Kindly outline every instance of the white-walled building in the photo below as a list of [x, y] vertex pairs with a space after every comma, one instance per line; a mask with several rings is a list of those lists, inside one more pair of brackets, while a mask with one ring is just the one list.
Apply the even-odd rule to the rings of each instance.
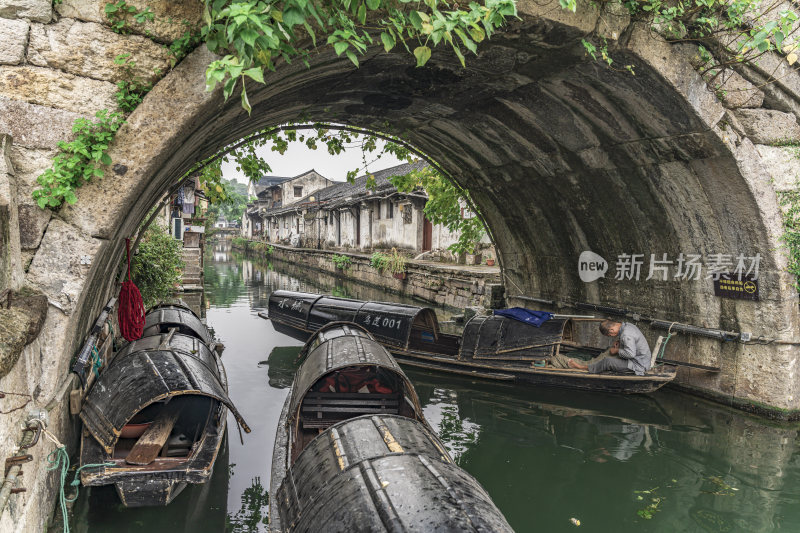
[[[418, 162], [397, 166], [374, 173], [375, 188], [367, 188], [368, 175], [361, 176], [352, 183], [340, 182], [312, 192], [297, 201], [262, 210], [256, 220], [253, 207], [250, 215], [245, 214], [249, 228], [243, 227], [243, 235], [250, 237], [261, 232], [266, 240], [312, 248], [334, 248], [363, 250], [396, 248], [418, 252], [432, 250], [444, 251], [457, 240], [458, 235], [437, 224], [433, 224], [425, 217], [423, 209], [427, 201], [427, 194], [420, 189], [406, 194], [399, 192], [387, 179], [392, 176], [406, 174], [415, 169], [423, 168], [427, 163]], [[469, 210], [465, 210], [465, 216], [470, 216]]]
[[241, 226], [243, 236], [250, 238], [263, 235], [266, 229], [263, 221], [265, 214], [298, 201], [316, 191], [330, 186], [333, 182], [312, 169], [294, 177], [264, 176], [256, 183], [249, 183], [248, 188], [248, 196], [255, 199], [252, 204], [248, 204], [247, 208], [243, 214]]

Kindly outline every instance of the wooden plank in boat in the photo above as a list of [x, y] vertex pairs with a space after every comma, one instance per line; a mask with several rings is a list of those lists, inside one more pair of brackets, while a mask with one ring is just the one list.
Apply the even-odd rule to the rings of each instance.
[[179, 405], [175, 402], [170, 402], [164, 408], [156, 419], [139, 438], [137, 442], [131, 451], [125, 459], [128, 464], [139, 465], [147, 465], [151, 463], [158, 457], [159, 453], [165, 444], [179, 416], [181, 409]]
[[356, 405], [348, 407], [336, 406], [305, 406], [301, 408], [302, 412], [342, 413], [352, 413], [356, 412], [365, 414], [370, 413], [385, 413], [397, 408], [387, 404], [386, 406], [362, 406]]
[[[378, 405], [397, 405], [399, 402], [398, 398], [393, 395], [387, 397], [384, 399], [341, 399], [331, 398], [327, 399], [319, 398], [307, 398], [304, 400], [303, 407], [311, 407], [319, 405], [333, 406], [334, 405]], [[337, 393], [329, 393], [332, 395]]]

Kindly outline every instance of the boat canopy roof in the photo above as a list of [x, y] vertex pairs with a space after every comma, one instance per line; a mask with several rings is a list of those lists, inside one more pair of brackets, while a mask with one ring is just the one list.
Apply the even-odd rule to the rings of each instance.
[[476, 315], [467, 322], [464, 329], [460, 351], [460, 358], [491, 359], [533, 359], [547, 357], [555, 354], [563, 340], [568, 319], [551, 318], [538, 327], [508, 317], [495, 315], [488, 316]]
[[365, 415], [335, 424], [316, 437], [303, 451], [288, 472], [276, 494], [281, 524], [292, 524], [292, 529], [298, 531], [477, 531], [512, 532], [511, 528], [486, 492], [475, 479], [454, 464], [439, 440], [427, 426], [408, 418], [395, 415]]
[[289, 414], [295, 419], [305, 396], [314, 389], [316, 384], [337, 371], [350, 368], [374, 367], [379, 373], [402, 383], [405, 395], [412, 403], [415, 411], [421, 418], [422, 410], [412, 384], [395, 360], [382, 345], [375, 341], [365, 329], [350, 323], [332, 323], [324, 326], [312, 336], [300, 352], [304, 360], [296, 374], [293, 386]]
[[196, 337], [200, 339], [203, 343], [208, 344], [213, 340], [208, 330], [194, 313], [189, 309], [182, 305], [164, 304], [155, 307], [148, 312], [145, 317], [145, 323], [143, 333], [144, 337], [165, 333], [171, 328], [177, 328], [180, 333]]
[[166, 301], [161, 301], [146, 310], [146, 314], [161, 308], [180, 308], [184, 309], [197, 316], [188, 304], [187, 304], [181, 299], [178, 298]]
[[439, 333], [439, 326], [435, 313], [432, 308], [402, 304], [378, 302], [371, 302], [307, 293], [280, 290], [272, 293], [269, 300], [269, 317], [293, 327], [310, 332], [316, 331], [325, 324], [344, 321], [354, 322], [368, 331], [382, 344], [400, 348], [408, 348], [409, 339], [413, 325], [423, 325], [437, 337]]
[[118, 354], [89, 390], [80, 415], [85, 427], [108, 453], [112, 453], [123, 426], [141, 410], [155, 402], [168, 400], [175, 396], [188, 395], [206, 396], [221, 402], [229, 408], [245, 431], [250, 431], [246, 424], [227, 395], [225, 377], [221, 374], [215, 355], [207, 346], [191, 336], [176, 333], [156, 335], [135, 341]]

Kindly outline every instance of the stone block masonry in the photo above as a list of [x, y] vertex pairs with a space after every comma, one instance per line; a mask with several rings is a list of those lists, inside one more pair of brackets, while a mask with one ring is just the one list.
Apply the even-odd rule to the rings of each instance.
[[[497, 308], [504, 307], [503, 290], [499, 267], [453, 265], [426, 261], [417, 261], [409, 260], [406, 265], [407, 271], [405, 280], [396, 279], [387, 271], [380, 272], [370, 265], [370, 256], [365, 254], [289, 247], [272, 244], [270, 260], [325, 272], [383, 289], [395, 294], [423, 300], [432, 304], [462, 310], [466, 307], [479, 306], [487, 308]], [[344, 255], [351, 259], [351, 263], [347, 268], [341, 269], [332, 261], [332, 255]], [[250, 249], [249, 254], [264, 254]]]
[[16, 65], [21, 63], [24, 60], [30, 25], [26, 20], [20, 20], [0, 19], [0, 64]]
[[[39, 335], [11, 359], [0, 357], [3, 391], [12, 393], [0, 399], [0, 410], [7, 412], [0, 423], [0, 460], [14, 454], [29, 407], [50, 405], [48, 428], [73, 451], [75, 420], [66, 408], [68, 393], [69, 361], [89, 327], [88, 318], [116, 289], [112, 282], [89, 295], [81, 292], [91, 269], [102, 268], [102, 278], [114, 280], [115, 259], [106, 268], [94, 266], [108, 240], [77, 225], [63, 213], [39, 209], [31, 195], [39, 175], [52, 165], [59, 141], [73, 141], [73, 123], [82, 117], [92, 120], [99, 110], [117, 111], [117, 82], [134, 77], [154, 83], [170, 71], [172, 58], [166, 46], [201, 21], [202, 2], [157, 2], [131, 1], [138, 8], [153, 7], [158, 19], [142, 25], [131, 23], [131, 35], [113, 33], [103, 12], [106, 1], [67, 0], [59, 3], [55, 12], [52, 0], [0, 0], [0, 289], [37, 288], [45, 293], [48, 311]], [[46, 457], [54, 446], [44, 439], [30, 450], [34, 461], [25, 465], [18, 485], [27, 491], [12, 495], [0, 515], [0, 531], [20, 533], [44, 532], [53, 515], [59, 481], [55, 472], [48, 472]], [[15, 347], [21, 342], [25, 320], [1, 321], [0, 345]], [[114, 62], [120, 54], [129, 54], [130, 73]], [[158, 119], [173, 124], [168, 113], [161, 113]], [[101, 209], [93, 208], [91, 218], [98, 220]], [[200, 86], [198, 100], [205, 98]], [[154, 124], [162, 133], [164, 124]], [[121, 256], [118, 245], [112, 253]]]

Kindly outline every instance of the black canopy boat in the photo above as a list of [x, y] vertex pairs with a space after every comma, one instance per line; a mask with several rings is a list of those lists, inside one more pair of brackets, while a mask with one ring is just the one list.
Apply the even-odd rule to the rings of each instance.
[[[168, 505], [188, 483], [205, 483], [209, 477], [225, 434], [228, 408], [246, 433], [250, 430], [227, 396], [227, 380], [223, 366], [207, 329], [188, 309], [176, 306], [156, 308], [147, 314], [145, 329], [150, 335], [130, 343], [117, 353], [87, 392], [80, 414], [84, 427], [82, 434], [80, 464], [88, 467], [80, 472], [83, 486], [98, 486], [114, 484], [123, 504], [129, 507]], [[166, 317], [166, 322], [159, 322], [159, 317]]]
[[166, 333], [174, 327], [179, 333], [196, 337], [209, 346], [213, 343], [213, 338], [206, 327], [192, 310], [184, 304], [175, 302], [159, 304], [149, 309], [145, 317], [145, 322], [142, 338], [162, 333]]
[[425, 420], [413, 386], [393, 358], [366, 330], [354, 324], [333, 323], [323, 326], [306, 344], [299, 353], [304, 360], [297, 372], [280, 417], [273, 454], [269, 530], [275, 532], [346, 531], [350, 532], [459, 531], [511, 532], [511, 528], [479, 483], [455, 464]]
[[598, 354], [610, 345], [610, 339], [599, 334], [597, 326], [601, 319], [592, 318], [555, 316], [538, 327], [504, 316], [475, 316], [466, 323], [462, 336], [441, 333], [435, 313], [431, 308], [402, 304], [362, 301], [315, 294], [280, 290], [272, 293], [269, 300], [269, 318], [277, 331], [303, 339], [330, 322], [351, 321], [365, 328], [403, 364], [482, 378], [579, 389], [620, 393], [645, 393], [655, 391], [675, 378], [675, 367], [656, 365], [645, 375], [614, 373], [593, 374], [583, 370], [559, 369], [542, 365], [545, 358], [556, 355]]

